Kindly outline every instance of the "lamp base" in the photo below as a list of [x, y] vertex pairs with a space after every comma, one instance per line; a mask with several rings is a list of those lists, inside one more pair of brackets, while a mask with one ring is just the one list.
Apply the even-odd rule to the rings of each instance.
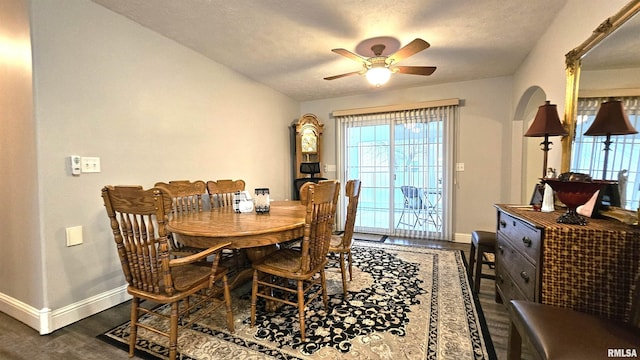
[[569, 224], [578, 225], [586, 225], [588, 221], [582, 216], [577, 213], [575, 208], [573, 209], [568, 209], [566, 213], [558, 217], [556, 220], [557, 223]]

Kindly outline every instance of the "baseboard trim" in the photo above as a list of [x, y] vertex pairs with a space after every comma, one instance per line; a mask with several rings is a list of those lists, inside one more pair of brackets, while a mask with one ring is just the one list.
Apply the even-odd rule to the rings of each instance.
[[454, 242], [459, 243], [466, 243], [470, 244], [471, 242], [471, 234], [469, 233], [455, 233], [454, 238]]
[[[29, 305], [0, 292], [0, 311], [12, 317], [37, 330], [40, 330], [41, 326], [40, 321], [41, 317], [41, 311]], [[43, 314], [47, 313], [49, 309], [43, 309]]]
[[122, 286], [69, 305], [56, 310], [52, 310], [48, 308], [38, 309], [18, 300], [1, 293], [0, 294], [0, 310], [10, 316], [37, 330], [41, 335], [45, 335], [70, 324], [129, 300], [131, 297], [126, 291], [127, 285]]

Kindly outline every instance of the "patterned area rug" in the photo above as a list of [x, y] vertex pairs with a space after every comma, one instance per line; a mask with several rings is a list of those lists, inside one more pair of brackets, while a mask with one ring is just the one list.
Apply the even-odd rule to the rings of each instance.
[[[378, 244], [369, 242], [356, 242], [353, 249], [354, 261], [354, 279], [348, 284], [349, 292], [348, 300], [343, 299], [339, 269], [334, 265], [326, 271], [329, 296], [329, 310], [325, 311], [321, 300], [314, 301], [306, 310], [307, 340], [301, 343], [296, 307], [284, 306], [275, 314], [266, 312], [263, 304], [259, 303], [257, 320], [254, 329], [249, 326], [250, 304], [250, 287], [236, 289], [233, 306], [236, 330], [232, 335], [226, 330], [222, 309], [218, 317], [209, 319], [181, 332], [178, 347], [183, 359], [232, 359], [236, 360], [255, 359], [495, 359], [496, 355], [480, 308], [472, 297], [465, 269], [465, 261], [461, 251]], [[140, 329], [137, 346], [137, 356], [153, 358], [167, 358], [166, 339]], [[125, 348], [130, 327], [125, 323], [101, 335], [101, 339]]]

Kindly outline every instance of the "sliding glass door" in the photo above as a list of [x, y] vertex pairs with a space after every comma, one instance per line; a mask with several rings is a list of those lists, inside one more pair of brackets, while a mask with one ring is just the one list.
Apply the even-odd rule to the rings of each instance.
[[343, 181], [354, 178], [362, 179], [362, 189], [356, 221], [356, 231], [392, 235], [438, 239], [450, 239], [450, 194], [452, 148], [448, 139], [453, 134], [452, 117], [456, 112], [448, 108], [428, 108], [354, 116], [339, 117], [341, 125]]

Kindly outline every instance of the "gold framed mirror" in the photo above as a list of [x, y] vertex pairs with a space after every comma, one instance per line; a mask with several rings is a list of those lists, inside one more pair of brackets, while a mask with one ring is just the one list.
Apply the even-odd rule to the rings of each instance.
[[[567, 80], [566, 85], [565, 108], [564, 122], [569, 135], [562, 138], [562, 149], [561, 172], [565, 172], [570, 171], [572, 146], [575, 135], [577, 106], [582, 62], [586, 55], [597, 46], [640, 11], [640, 0], [632, 0], [614, 15], [604, 20], [594, 31], [591, 36], [578, 46], [566, 54], [566, 70]], [[636, 51], [640, 52], [637, 48]]]

